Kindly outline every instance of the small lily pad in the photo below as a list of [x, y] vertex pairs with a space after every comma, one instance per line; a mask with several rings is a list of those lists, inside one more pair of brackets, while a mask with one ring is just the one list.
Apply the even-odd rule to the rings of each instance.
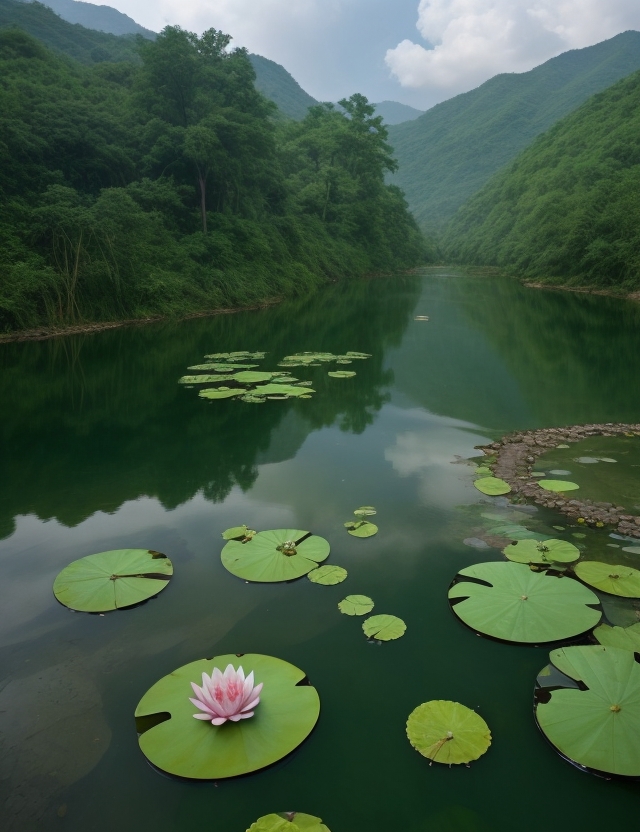
[[355, 516], [362, 517], [376, 515], [377, 512], [375, 508], [371, 506], [363, 506], [353, 511]]
[[579, 689], [572, 683], [559, 689], [556, 683], [550, 691], [550, 699], [536, 705], [536, 718], [540, 729], [564, 757], [586, 768], [605, 773], [634, 777], [640, 776], [640, 665], [635, 661], [633, 651], [598, 645], [561, 648], [550, 653], [551, 662], [561, 673], [582, 684]]
[[582, 464], [595, 464], [599, 461], [598, 458], [596, 458], [585, 456], [581, 456], [583, 457], [578, 457], [575, 461]]
[[490, 548], [488, 543], [484, 540], [480, 538], [473, 537], [463, 539], [463, 544], [474, 548], [481, 549], [486, 549]]
[[366, 359], [371, 357], [371, 354], [361, 352], [353, 351], [347, 351], [346, 356], [350, 358], [357, 359]]
[[342, 614], [353, 616], [358, 616], [368, 614], [374, 607], [374, 603], [372, 599], [367, 596], [361, 595], [350, 595], [338, 603], [338, 607]]
[[335, 585], [341, 583], [346, 579], [348, 574], [346, 569], [335, 565], [325, 565], [310, 571], [307, 575], [308, 579], [315, 583], [323, 585]]
[[365, 520], [356, 521], [349, 521], [344, 524], [349, 534], [361, 538], [367, 538], [375, 535], [378, 531], [377, 525]]
[[191, 385], [200, 384], [220, 383], [230, 381], [234, 379], [234, 375], [227, 375], [223, 374], [219, 375], [202, 374], [200, 375], [185, 375], [178, 380], [178, 383]]
[[609, 463], [615, 463], [618, 461], [612, 458], [605, 458], [601, 457], [600, 456], [599, 461]]
[[501, 640], [533, 644], [562, 640], [584, 633], [600, 622], [601, 611], [592, 607], [599, 603], [597, 596], [573, 578], [552, 576], [544, 572], [533, 572], [527, 565], [509, 562], [485, 562], [460, 570], [457, 581], [451, 586], [448, 595], [453, 611], [461, 620], [475, 631]]
[[323, 538], [302, 530], [288, 529], [279, 529], [257, 533], [250, 541], [243, 543], [233, 540], [229, 541], [222, 550], [221, 559], [225, 568], [233, 574], [246, 580], [260, 582], [275, 582], [292, 580], [308, 574], [327, 558], [330, 552], [329, 543]]
[[239, 539], [242, 540], [249, 536], [255, 535], [254, 530], [249, 530], [246, 525], [236, 527], [232, 527], [222, 532], [222, 538], [225, 540], [235, 540]]
[[172, 563], [165, 555], [149, 549], [120, 549], [90, 555], [72, 562], [57, 575], [53, 587], [54, 596], [64, 605], [72, 609], [85, 612], [104, 612], [135, 605], [156, 595], [166, 587], [173, 573]]
[[[135, 711], [141, 749], [150, 762], [161, 770], [177, 776], [194, 779], [211, 780], [237, 776], [264, 768], [285, 757], [305, 740], [317, 722], [321, 703], [315, 688], [302, 683], [306, 676], [302, 670], [278, 658], [256, 654], [245, 654], [240, 657], [233, 654], [196, 661], [181, 667], [156, 682], [141, 699]], [[224, 668], [229, 664], [242, 665], [246, 673], [254, 672], [256, 682], [264, 684], [254, 716], [219, 726], [194, 718], [194, 708], [190, 701], [191, 682], [199, 682], [203, 672], [210, 676], [214, 667]], [[157, 719], [161, 715], [170, 717], [162, 721]]]
[[330, 371], [326, 374], [330, 377], [335, 378], [350, 378], [356, 375], [356, 371]]
[[310, 388], [291, 385], [268, 383], [251, 390], [250, 393], [269, 397], [273, 396], [298, 397], [316, 392]]
[[294, 812], [286, 812], [288, 813], [271, 814], [263, 817], [251, 825], [247, 832], [330, 832], [327, 826], [323, 824], [321, 819], [310, 815]]
[[234, 373], [238, 370], [249, 370], [259, 365], [253, 364], [232, 364], [216, 362], [190, 366], [186, 369], [194, 371], [210, 371], [212, 370], [219, 373]]
[[504, 480], [494, 477], [484, 477], [474, 481], [474, 486], [483, 494], [491, 496], [496, 496], [506, 494], [511, 492], [511, 487]]
[[577, 539], [583, 539], [587, 538], [585, 533], [577, 532], [573, 532], [571, 536]]
[[576, 565], [574, 571], [581, 580], [599, 590], [614, 595], [630, 598], [640, 598], [640, 571], [627, 566], [615, 565], [594, 561], [582, 561]]
[[383, 614], [372, 616], [364, 621], [362, 625], [363, 631], [367, 637], [385, 641], [394, 640], [403, 636], [406, 630], [406, 625], [404, 621], [396, 616]]
[[441, 700], [434, 700], [418, 706], [409, 716], [406, 729], [408, 738], [411, 744], [418, 752], [431, 761], [450, 765], [455, 764], [466, 764], [477, 759], [487, 751], [491, 743], [491, 734], [487, 723], [474, 711], [456, 702]]
[[242, 395], [247, 392], [241, 388], [232, 389], [223, 387], [216, 389], [209, 389], [201, 390], [198, 395], [203, 398], [208, 399], [221, 399], [230, 398]]
[[571, 474], [571, 471], [563, 469], [554, 469], [549, 471], [549, 473], [558, 476], [567, 476]]
[[492, 474], [491, 469], [485, 466], [479, 466], [474, 469], [474, 474], [482, 476], [491, 476]]
[[629, 650], [633, 652], [640, 653], [640, 622], [627, 627], [616, 626], [612, 627], [606, 624], [602, 624], [595, 628], [593, 634], [599, 643], [605, 646]]
[[552, 480], [546, 480], [538, 482], [540, 487], [546, 490], [554, 492], [560, 492], [571, 491], [579, 489], [579, 485], [570, 481]]
[[506, 547], [503, 551], [509, 560], [520, 563], [534, 563], [538, 564], [561, 563], [569, 563], [578, 560], [580, 556], [580, 550], [574, 545], [565, 541], [553, 539], [543, 541], [523, 540]]
[[569, 449], [570, 446], [566, 444], [558, 444], [556, 447], [559, 449]]
[[239, 383], [244, 384], [256, 384], [271, 380], [275, 374], [271, 372], [241, 371], [234, 374], [233, 379]]
[[531, 471], [531, 476], [538, 478], [546, 477], [546, 473], [545, 472], [537, 471]]
[[[622, 547], [622, 551], [634, 554], [640, 554], [640, 546], [625, 546], [627, 547]], [[608, 544], [611, 545], [615, 545], [613, 544]]]

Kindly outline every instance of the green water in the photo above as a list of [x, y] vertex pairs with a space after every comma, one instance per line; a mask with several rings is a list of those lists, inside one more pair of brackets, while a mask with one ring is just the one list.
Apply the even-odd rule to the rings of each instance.
[[[0, 662], [0, 795], [4, 830], [126, 830], [243, 832], [260, 814], [293, 809], [321, 816], [333, 832], [513, 832], [553, 828], [599, 830], [636, 822], [640, 786], [586, 776], [562, 760], [539, 734], [532, 717], [532, 688], [548, 652], [479, 639], [453, 616], [445, 592], [458, 568], [501, 555], [494, 549], [478, 551], [461, 543], [472, 532], [478, 500], [468, 465], [451, 463], [475, 454], [474, 447], [512, 429], [585, 422], [640, 420], [640, 308], [614, 299], [528, 290], [508, 280], [474, 278], [443, 270], [420, 276], [345, 284], [263, 311], [115, 330], [99, 334], [1, 347], [2, 456], [0, 463]], [[266, 771], [232, 781], [194, 783], [171, 780], [151, 768], [138, 749], [132, 713], [140, 697], [160, 676], [199, 657], [246, 652], [273, 654], [302, 667], [320, 693], [322, 712], [316, 730], [293, 755]], [[357, 364], [353, 380], [328, 379], [325, 366], [295, 372], [318, 390], [313, 399], [252, 405], [234, 401], [205, 402], [175, 381], [207, 352], [267, 349], [266, 364], [296, 350], [365, 351], [373, 357]], [[139, 607], [101, 617], [70, 612], [55, 601], [50, 589], [55, 576], [69, 561], [93, 552], [137, 546], [162, 550], [175, 562], [175, 577], [161, 596]], [[349, 578], [339, 586], [322, 588], [304, 579], [288, 585], [249, 585], [232, 577], [220, 564], [221, 530], [245, 522], [255, 529], [290, 527], [311, 530], [331, 540], [331, 562], [348, 568]], [[492, 728], [493, 746], [471, 769], [430, 766], [405, 740], [405, 718], [420, 702], [451, 698], [478, 709]], [[377, 612], [400, 615], [409, 627], [403, 639], [380, 646], [366, 642], [359, 619], [339, 615], [336, 603], [349, 593], [371, 595]], [[341, 526], [362, 503], [377, 506], [378, 536], [357, 541]]]

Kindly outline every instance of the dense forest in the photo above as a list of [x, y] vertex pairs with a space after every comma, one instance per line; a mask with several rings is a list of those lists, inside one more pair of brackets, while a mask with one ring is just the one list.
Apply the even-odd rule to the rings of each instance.
[[278, 118], [275, 106], [254, 89], [255, 74], [245, 50], [229, 50], [229, 37], [213, 29], [199, 36], [169, 26], [155, 39], [134, 41], [138, 61], [101, 61], [89, 66], [53, 52], [37, 40], [15, 28], [0, 29], [0, 294], [0, 329], [9, 330], [39, 325], [169, 314], [255, 303], [271, 297], [304, 291], [326, 280], [415, 265], [424, 257], [423, 241], [398, 188], [384, 184], [384, 174], [396, 168], [384, 125], [364, 96], [357, 94], [335, 106], [318, 104], [298, 123]]
[[439, 233], [455, 212], [499, 170], [515, 158], [539, 135], [594, 95], [640, 68], [640, 32], [628, 31], [596, 45], [563, 53], [528, 72], [497, 75], [477, 88], [436, 105], [414, 121], [390, 127], [389, 136], [399, 164], [398, 172], [388, 178], [405, 192], [410, 207], [423, 230]]
[[539, 138], [509, 166], [495, 177], [459, 211], [448, 228], [442, 244], [447, 256], [461, 262], [502, 267], [521, 275], [564, 283], [610, 287], [627, 292], [640, 288], [640, 71], [594, 97]]

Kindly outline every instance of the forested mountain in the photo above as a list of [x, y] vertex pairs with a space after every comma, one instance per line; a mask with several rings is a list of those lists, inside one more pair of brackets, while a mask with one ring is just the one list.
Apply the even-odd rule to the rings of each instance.
[[260, 302], [268, 297], [304, 291], [326, 280], [416, 264], [424, 257], [421, 237], [398, 188], [384, 184], [384, 174], [395, 167], [382, 122], [362, 95], [340, 102], [346, 114], [329, 105], [318, 105], [300, 122], [274, 120], [275, 106], [254, 89], [255, 74], [245, 50], [228, 51], [229, 37], [211, 29], [200, 38], [177, 27], [167, 27], [154, 41], [138, 39], [138, 62], [83, 64], [53, 52], [15, 27], [0, 30], [0, 329], [192, 311]]
[[91, 64], [106, 61], [120, 61], [127, 60], [139, 62], [135, 44], [135, 34], [119, 36], [72, 24], [64, 20], [44, 5], [36, 2], [21, 2], [21, 0], [0, 0], [0, 29], [5, 28], [16, 27], [28, 33], [51, 49], [69, 56], [85, 64]]
[[[44, 0], [44, 4], [65, 20], [73, 24], [79, 24], [87, 28], [117, 35], [132, 34], [138, 34], [151, 39], [155, 38], [156, 34], [140, 25], [127, 15], [107, 5], [97, 5], [79, 0]], [[18, 0], [22, 2], [31, 2], [34, 0]]]
[[424, 112], [405, 104], [393, 101], [385, 101], [375, 104], [376, 114], [382, 116], [387, 125], [394, 125], [413, 120], [419, 117]]
[[416, 120], [389, 128], [389, 138], [396, 152], [399, 165], [398, 173], [390, 179], [404, 190], [410, 207], [422, 228], [439, 230], [462, 204], [483, 186], [493, 174], [510, 161], [536, 137], [591, 96], [640, 68], [640, 32], [629, 31], [594, 46], [567, 52], [526, 73], [498, 75], [478, 88], [437, 105]]
[[463, 262], [504, 267], [521, 275], [542, 278], [558, 278], [559, 282], [613, 287], [626, 291], [640, 288], [640, 72], [636, 72], [594, 97], [541, 136], [510, 165], [498, 174], [458, 212], [450, 224], [443, 243], [447, 255]]
[[310, 107], [319, 103], [313, 97], [306, 93], [289, 72], [282, 66], [273, 61], [256, 54], [250, 54], [249, 58], [256, 74], [256, 88], [264, 95], [275, 103], [283, 114], [296, 120], [302, 120], [306, 115]]

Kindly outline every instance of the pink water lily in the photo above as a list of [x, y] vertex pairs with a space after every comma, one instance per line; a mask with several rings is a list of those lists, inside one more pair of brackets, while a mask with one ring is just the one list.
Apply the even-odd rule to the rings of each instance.
[[196, 698], [190, 698], [191, 703], [204, 712], [192, 715], [197, 719], [207, 720], [218, 727], [228, 720], [235, 722], [252, 717], [254, 713], [254, 709], [259, 703], [263, 683], [254, 686], [254, 674], [252, 670], [246, 678], [241, 665], [236, 672], [230, 663], [223, 673], [214, 667], [210, 678], [204, 671], [202, 677], [202, 688], [191, 682]]

